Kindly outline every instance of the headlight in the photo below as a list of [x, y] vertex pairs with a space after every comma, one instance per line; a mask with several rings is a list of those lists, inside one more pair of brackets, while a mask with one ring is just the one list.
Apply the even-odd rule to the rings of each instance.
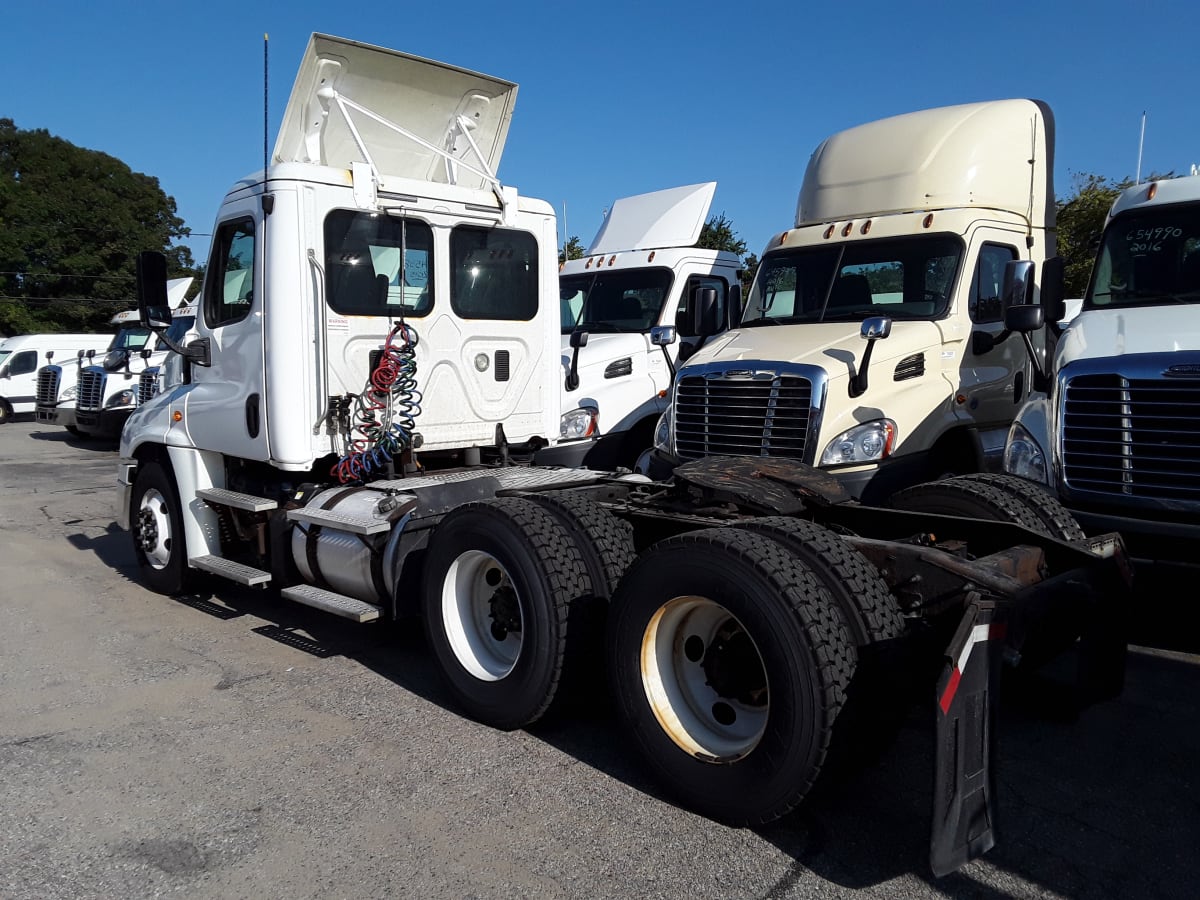
[[576, 440], [592, 436], [597, 431], [597, 422], [598, 410], [590, 407], [582, 407], [570, 411], [562, 415], [560, 421], [560, 437], [564, 440]]
[[1014, 422], [1010, 430], [1003, 457], [1003, 467], [1005, 472], [1043, 484], [1049, 484], [1044, 452], [1029, 432], [1021, 424]]
[[107, 400], [104, 405], [104, 409], [111, 409], [134, 405], [136, 398], [136, 394], [133, 390], [127, 389], [120, 392]]
[[831, 440], [824, 450], [820, 462], [821, 466], [866, 462], [882, 460], [890, 455], [895, 444], [896, 434], [896, 424], [890, 419], [880, 419], [853, 427], [841, 433]]
[[673, 404], [669, 403], [659, 419], [655, 429], [653, 441], [655, 448], [666, 453], [672, 453], [673, 436], [672, 429]]
[[65, 388], [59, 395], [59, 402], [72, 401], [76, 398], [78, 391], [78, 385], [72, 385]]

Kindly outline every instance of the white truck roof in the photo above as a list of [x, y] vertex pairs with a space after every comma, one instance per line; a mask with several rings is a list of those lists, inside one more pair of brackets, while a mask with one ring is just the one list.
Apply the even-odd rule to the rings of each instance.
[[1200, 200], [1200, 175], [1196, 175], [1146, 182], [1126, 189], [1119, 194], [1109, 214], [1110, 219], [1120, 213], [1137, 207], [1152, 206]]
[[[1048, 106], [1040, 101], [1016, 99], [967, 104], [919, 111], [871, 122], [834, 134], [817, 147], [808, 164], [797, 205], [796, 227], [848, 218], [899, 212], [974, 207], [1009, 210], [1025, 217], [1032, 227], [1053, 227], [1055, 210], [1052, 184], [1054, 133], [1053, 115]], [[1045, 221], [1034, 221], [1034, 211], [1045, 208]]]
[[[481, 188], [489, 181], [467, 167], [480, 168], [480, 160], [489, 173], [495, 173], [503, 151], [516, 98], [516, 83], [395, 51], [322, 34], [311, 35], [286, 108], [272, 157], [276, 163], [308, 163], [348, 169], [356, 162], [372, 163], [378, 174]], [[453, 178], [447, 177], [447, 161], [437, 150], [446, 151], [460, 163]]]
[[615, 201], [585, 255], [604, 254], [622, 251], [692, 246], [696, 243], [706, 219], [716, 187], [716, 182], [706, 182], [631, 196]]

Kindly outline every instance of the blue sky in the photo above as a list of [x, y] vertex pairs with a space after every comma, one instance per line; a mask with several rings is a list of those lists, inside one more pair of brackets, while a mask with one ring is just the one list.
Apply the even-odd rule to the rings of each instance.
[[[92, 3], [49, 1], [6, 5], [0, 61], [0, 114], [25, 129], [44, 128], [80, 146], [102, 150], [159, 179], [192, 231], [206, 234], [228, 185], [262, 165], [262, 36], [269, 32], [271, 146], [308, 35], [320, 31], [424, 56], [516, 81], [521, 86], [499, 178], [524, 194], [548, 200], [586, 245], [599, 226], [604, 209], [620, 196], [706, 180], [719, 181], [713, 212], [724, 212], [753, 252], [760, 252], [772, 233], [790, 226], [807, 158], [824, 136], [862, 122], [915, 109], [987, 99], [1028, 96], [1048, 101], [1057, 116], [1056, 194], [1068, 194], [1074, 171], [1119, 178], [1135, 174], [1142, 111], [1148, 115], [1142, 170], [1186, 172], [1200, 161], [1200, 4], [1132, 2], [974, 4], [929, 2], [756, 3], [605, 2], [597, 4], [375, 2], [321, 3], [304, 0], [188, 4], [110, 0]], [[207, 253], [207, 236], [189, 241], [199, 261]]]

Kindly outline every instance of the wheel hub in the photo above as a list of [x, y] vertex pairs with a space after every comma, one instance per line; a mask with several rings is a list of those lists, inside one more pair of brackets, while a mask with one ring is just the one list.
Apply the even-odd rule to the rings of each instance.
[[138, 515], [138, 535], [142, 549], [147, 552], [151, 551], [157, 547], [158, 541], [158, 529], [154, 515], [149, 509], [143, 508]]
[[494, 592], [489, 602], [491, 622], [490, 630], [493, 637], [498, 641], [504, 641], [511, 632], [521, 632], [521, 625], [519, 603], [516, 593], [510, 585], [504, 585]]
[[765, 675], [754, 644], [745, 631], [732, 622], [726, 622], [718, 630], [703, 656], [701, 663], [709, 685], [721, 698], [732, 699], [747, 706], [760, 707], [765, 706], [767, 701], [767, 685]]

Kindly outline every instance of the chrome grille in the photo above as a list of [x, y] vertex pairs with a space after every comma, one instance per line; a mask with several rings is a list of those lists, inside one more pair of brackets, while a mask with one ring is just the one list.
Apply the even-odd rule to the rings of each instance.
[[1132, 378], [1117, 374], [1090, 374], [1076, 376], [1067, 381], [1063, 397], [1062, 459], [1065, 482], [1073, 489], [1144, 498], [1200, 501], [1200, 380], [1157, 378]]
[[61, 377], [61, 367], [53, 365], [48, 365], [39, 370], [36, 392], [36, 404], [41, 405], [57, 405]]
[[159, 367], [149, 367], [140, 374], [137, 390], [137, 406], [142, 405], [156, 395], [159, 391], [159, 375], [160, 371]]
[[100, 409], [103, 401], [106, 375], [103, 369], [96, 367], [90, 367], [84, 369], [80, 376], [77, 399], [77, 410], [95, 411]]
[[721, 456], [744, 455], [803, 459], [812, 419], [812, 382], [805, 377], [767, 373], [748, 377], [723, 375], [683, 376], [677, 383], [674, 401], [676, 450], [680, 457], [691, 459], [714, 455]]

